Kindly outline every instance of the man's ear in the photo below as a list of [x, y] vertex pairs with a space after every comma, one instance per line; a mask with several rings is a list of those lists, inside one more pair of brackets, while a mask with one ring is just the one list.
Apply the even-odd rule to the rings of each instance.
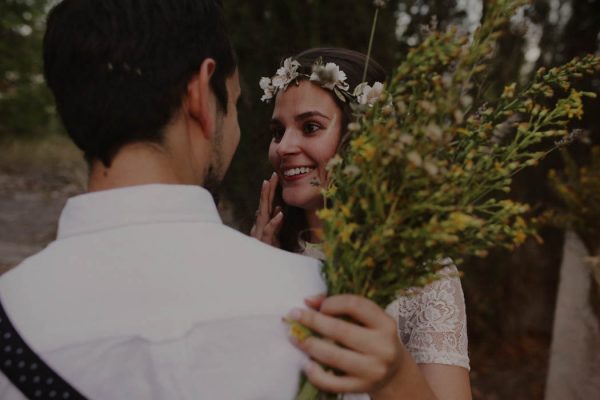
[[210, 140], [215, 130], [217, 112], [216, 99], [210, 85], [210, 80], [216, 68], [216, 64], [215, 60], [211, 58], [207, 58], [202, 63], [197, 72], [188, 83], [187, 91], [188, 99], [188, 113], [191, 118], [196, 121], [206, 139]]

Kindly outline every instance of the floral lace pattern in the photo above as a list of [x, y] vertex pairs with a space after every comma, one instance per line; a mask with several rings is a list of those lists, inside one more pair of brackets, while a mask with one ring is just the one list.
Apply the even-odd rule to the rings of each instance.
[[450, 260], [446, 260], [447, 265], [440, 272], [444, 277], [423, 288], [411, 289], [408, 294], [397, 299], [386, 308], [386, 312], [396, 319], [400, 338], [417, 363], [433, 363], [460, 366], [469, 369], [468, 344], [464, 295], [456, 267], [452, 264]]

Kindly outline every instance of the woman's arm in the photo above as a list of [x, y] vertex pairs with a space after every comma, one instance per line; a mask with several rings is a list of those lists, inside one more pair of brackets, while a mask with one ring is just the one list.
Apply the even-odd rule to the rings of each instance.
[[470, 384], [469, 371], [462, 367], [452, 365], [434, 364], [417, 364], [420, 370], [434, 393], [439, 400], [470, 400], [472, 397]]
[[416, 289], [412, 294], [400, 297], [387, 308], [387, 312], [395, 319], [398, 325], [398, 333], [410, 354], [417, 363], [429, 385], [440, 400], [471, 400], [471, 392], [469, 376], [468, 339], [467, 335], [466, 312], [463, 292], [457, 269], [449, 259], [443, 262], [447, 265], [441, 272], [442, 278], [421, 289]]

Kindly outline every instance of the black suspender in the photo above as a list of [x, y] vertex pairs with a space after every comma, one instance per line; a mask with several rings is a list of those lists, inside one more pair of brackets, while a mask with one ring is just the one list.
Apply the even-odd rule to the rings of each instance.
[[87, 399], [62, 378], [43, 361], [25, 342], [13, 326], [0, 301], [0, 369], [11, 382], [29, 399], [84, 400]]

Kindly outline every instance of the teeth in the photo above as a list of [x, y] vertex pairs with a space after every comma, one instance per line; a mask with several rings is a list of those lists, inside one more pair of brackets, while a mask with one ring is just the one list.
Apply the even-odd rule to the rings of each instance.
[[307, 173], [313, 170], [315, 168], [302, 167], [298, 167], [300, 168], [296, 168], [285, 170], [283, 174], [288, 177], [297, 175]]

